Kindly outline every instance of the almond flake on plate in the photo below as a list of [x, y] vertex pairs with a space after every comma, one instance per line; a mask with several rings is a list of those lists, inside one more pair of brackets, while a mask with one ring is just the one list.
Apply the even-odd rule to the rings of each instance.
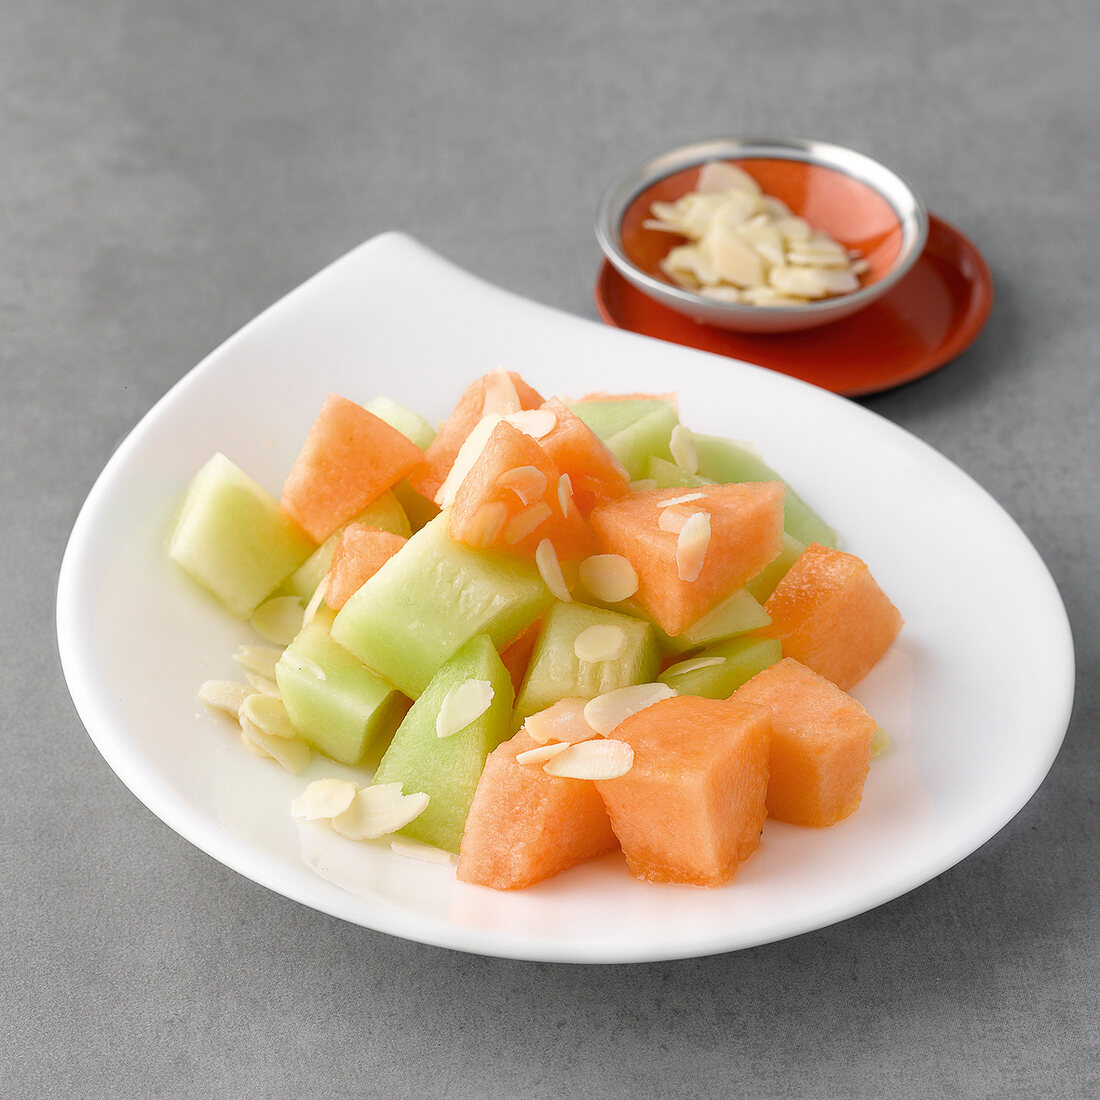
[[444, 698], [436, 719], [436, 729], [437, 737], [444, 738], [450, 737], [460, 732], [483, 714], [489, 707], [494, 697], [494, 690], [490, 681], [470, 678], [450, 689]]
[[242, 732], [247, 739], [262, 749], [288, 771], [294, 774], [301, 774], [309, 764], [312, 758], [312, 752], [309, 746], [299, 738], [289, 739], [269, 734], [242, 714], [240, 721]]
[[572, 602], [572, 597], [565, 580], [557, 553], [553, 545], [549, 539], [543, 539], [538, 544], [535, 554], [535, 561], [541, 577], [544, 583], [553, 596], [561, 602]]
[[349, 807], [359, 788], [352, 781], [336, 778], [325, 778], [310, 783], [290, 805], [293, 816], [307, 820], [330, 819], [340, 814]]
[[633, 765], [634, 755], [632, 747], [624, 741], [600, 738], [571, 745], [544, 764], [543, 769], [546, 773], [558, 777], [597, 781], [617, 778], [627, 773]]
[[288, 645], [299, 632], [303, 624], [303, 608], [298, 596], [279, 596], [267, 600], [256, 608], [250, 619], [250, 623], [254, 630], [267, 641], [279, 645]]
[[246, 677], [254, 692], [273, 697], [274, 698], [281, 698], [281, 693], [276, 680], [250, 672], [246, 672]]
[[257, 693], [251, 695], [245, 700], [240, 709], [240, 716], [252, 722], [268, 735], [289, 740], [298, 736], [297, 731], [292, 724], [281, 699], [265, 694]]
[[397, 855], [423, 862], [445, 866], [452, 866], [456, 862], [453, 854], [442, 849], [407, 837], [395, 836], [390, 841], [391, 851]]
[[619, 688], [595, 697], [587, 702], [583, 711], [585, 720], [598, 734], [608, 735], [629, 717], [664, 699], [676, 696], [678, 692], [666, 684], [657, 682]]
[[581, 583], [588, 592], [597, 599], [606, 603], [617, 603], [634, 595], [638, 587], [638, 579], [636, 571], [628, 559], [618, 554], [602, 554], [588, 557], [581, 562], [579, 568], [579, 575]]
[[233, 658], [239, 666], [248, 671], [275, 680], [275, 667], [283, 652], [281, 648], [263, 645], [242, 645], [236, 651]]
[[679, 580], [686, 582], [694, 582], [698, 577], [704, 564], [711, 535], [710, 516], [705, 512], [696, 512], [686, 520], [677, 537], [676, 560]]
[[206, 705], [224, 712], [236, 718], [245, 699], [253, 693], [249, 686], [236, 681], [224, 680], [210, 680], [202, 684], [199, 690], [199, 697]]
[[347, 839], [358, 840], [376, 839], [398, 830], [411, 822], [427, 808], [430, 800], [426, 793], [401, 794], [401, 784], [391, 783], [363, 788], [358, 791], [347, 808], [343, 812], [332, 818], [332, 828]]
[[579, 660], [591, 663], [619, 659], [627, 649], [628, 639], [626, 632], [618, 625], [596, 624], [583, 629], [576, 637], [574, 643], [574, 653]]

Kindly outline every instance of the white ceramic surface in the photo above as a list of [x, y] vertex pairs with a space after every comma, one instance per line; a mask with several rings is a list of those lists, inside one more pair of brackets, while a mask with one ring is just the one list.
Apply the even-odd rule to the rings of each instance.
[[[486, 285], [399, 233], [373, 239], [333, 264], [249, 324], [179, 382], [144, 418], [110, 460], [79, 515], [61, 568], [57, 611], [60, 654], [73, 699], [92, 738], [112, 768], [150, 809], [191, 842], [243, 875], [316, 909], [394, 935], [484, 954], [542, 960], [620, 962], [704, 955], [769, 942], [845, 919], [913, 889], [967, 856], [1015, 815], [1042, 782], [1064, 737], [1073, 696], [1073, 651], [1065, 610], [1046, 568], [1018, 526], [974, 481], [927, 445], [854, 403], [778, 374], [579, 320]], [[321, 760], [300, 778], [246, 752], [230, 724], [198, 703], [196, 690], [204, 679], [237, 675], [231, 652], [251, 635], [167, 561], [162, 546], [190, 475], [216, 450], [222, 450], [275, 493], [320, 403], [330, 390], [361, 401], [383, 393], [439, 420], [471, 377], [499, 366], [517, 370], [545, 394], [679, 390], [682, 421], [697, 430], [751, 440], [811, 505], [843, 532], [844, 547], [863, 557], [908, 620], [900, 640], [854, 693], [893, 737], [894, 749], [873, 764], [860, 812], [831, 830], [810, 830], [768, 822], [761, 848], [727, 888], [712, 891], [634, 882], [618, 858], [606, 858], [519, 893], [503, 894], [455, 882], [453, 870], [396, 857], [385, 846], [357, 845], [291, 818], [288, 803], [309, 779], [344, 770]], [[1020, 653], [1027, 651], [1028, 676], [1019, 675]]]

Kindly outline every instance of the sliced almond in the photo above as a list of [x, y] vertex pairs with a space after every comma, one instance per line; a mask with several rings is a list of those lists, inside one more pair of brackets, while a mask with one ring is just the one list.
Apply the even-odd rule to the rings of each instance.
[[695, 475], [698, 469], [698, 457], [694, 439], [690, 430], [678, 423], [672, 430], [669, 443], [670, 450], [676, 465], [687, 473]]
[[570, 697], [559, 700], [551, 706], [527, 717], [524, 722], [524, 728], [535, 741], [544, 744], [552, 741], [570, 743], [586, 740], [596, 735], [594, 731], [585, 718], [584, 712], [588, 699]]
[[711, 535], [710, 516], [705, 512], [696, 512], [686, 520], [677, 537], [676, 560], [679, 580], [691, 583], [697, 579], [704, 565]]
[[658, 516], [658, 528], [664, 531], [679, 534], [686, 522], [694, 512], [687, 509], [676, 506], [664, 509]]
[[494, 690], [490, 681], [470, 678], [450, 689], [444, 698], [436, 719], [436, 733], [438, 738], [446, 738], [456, 735], [487, 711], [494, 698]]
[[684, 661], [669, 667], [663, 675], [672, 677], [683, 675], [705, 668], [720, 665], [726, 663], [726, 657], [701, 657]]
[[284, 646], [290, 643], [302, 627], [304, 610], [301, 602], [297, 596], [282, 596], [269, 599], [257, 607], [250, 619], [250, 623], [254, 630], [267, 641]]
[[573, 498], [572, 484], [568, 474], [563, 473], [559, 478], [557, 491], [559, 504], [561, 511], [563, 517], [567, 515]]
[[254, 691], [247, 685], [236, 681], [222, 680], [210, 680], [202, 684], [199, 690], [199, 697], [206, 705], [224, 712], [236, 718], [244, 701]]
[[269, 734], [242, 714], [240, 721], [242, 732], [245, 737], [273, 757], [280, 765], [293, 774], [301, 774], [309, 764], [312, 758], [312, 752], [308, 745], [300, 738], [286, 738]]
[[588, 592], [598, 600], [607, 603], [617, 603], [634, 595], [638, 587], [638, 579], [636, 571], [628, 559], [619, 554], [602, 554], [588, 557], [581, 562], [579, 568], [580, 582]]
[[450, 866], [455, 863], [454, 855], [440, 848], [407, 837], [395, 836], [390, 840], [390, 848], [393, 853], [402, 857], [439, 865]]
[[377, 839], [406, 826], [426, 809], [430, 800], [426, 793], [402, 794], [400, 783], [364, 787], [359, 790], [347, 808], [332, 819], [332, 826], [335, 831], [351, 840]]
[[587, 702], [583, 711], [585, 720], [600, 735], [610, 734], [622, 722], [634, 714], [664, 699], [676, 696], [677, 691], [666, 684], [658, 682], [624, 687], [602, 694]]
[[880, 727], [876, 727], [872, 736], [870, 747], [870, 756], [873, 758], [879, 757], [888, 751], [892, 746], [892, 740], [888, 734]]
[[251, 721], [268, 735], [290, 740], [298, 736], [298, 732], [292, 724], [281, 699], [264, 694], [257, 693], [251, 695], [245, 700], [240, 709], [240, 717]]
[[542, 764], [571, 747], [569, 742], [552, 742], [518, 753], [515, 759], [517, 763], [527, 765]]
[[696, 190], [702, 193], [741, 190], [756, 194], [760, 193], [760, 186], [750, 174], [736, 165], [723, 161], [713, 161], [705, 163], [700, 171], [696, 185]]
[[540, 502], [530, 507], [526, 508], [512, 516], [504, 526], [502, 536], [505, 543], [509, 545], [514, 545], [533, 533], [552, 514], [550, 506], [544, 502]]
[[276, 680], [248, 672], [246, 675], [247, 680], [255, 692], [278, 699], [281, 698], [281, 693]]
[[241, 645], [234, 654], [234, 660], [245, 670], [271, 679], [275, 679], [275, 667], [283, 653], [283, 649], [262, 645]]
[[250, 738], [242, 729], [240, 733], [240, 739], [245, 748], [253, 755], [261, 759], [273, 759], [272, 755], [263, 748], [255, 741]]
[[572, 602], [572, 597], [567, 585], [556, 550], [549, 539], [543, 539], [538, 544], [535, 554], [535, 561], [541, 577], [546, 586], [554, 597], [562, 602]]
[[488, 547], [495, 542], [508, 519], [508, 507], [502, 501], [487, 501], [479, 506], [471, 518], [465, 536], [473, 546]]
[[491, 372], [487, 379], [481, 415], [498, 415], [503, 416], [520, 411], [522, 406], [515, 384], [509, 373], [501, 367]]
[[632, 747], [624, 741], [598, 738], [569, 746], [544, 764], [542, 769], [548, 774], [559, 777], [597, 781], [614, 779], [626, 774], [633, 767], [634, 755]]
[[657, 508], [662, 509], [691, 502], [705, 498], [705, 494], [698, 492], [692, 492], [657, 503]]
[[504, 419], [523, 432], [536, 440], [542, 439], [557, 427], [557, 416], [552, 409], [542, 408], [538, 409], [524, 410], [507, 415]]
[[330, 574], [326, 573], [321, 579], [313, 593], [304, 610], [302, 622], [303, 627], [310, 624], [314, 619], [321, 604], [326, 598]]
[[535, 466], [527, 465], [514, 468], [503, 473], [497, 478], [496, 486], [514, 491], [525, 507], [534, 501], [542, 498], [546, 491], [547, 485], [546, 475]]
[[574, 653], [579, 660], [592, 663], [618, 659], [625, 653], [628, 643], [628, 636], [621, 627], [611, 624], [594, 624], [581, 631], [576, 637], [574, 643]]
[[504, 418], [498, 414], [491, 413], [483, 417], [473, 428], [459, 449], [451, 468], [435, 496], [435, 503], [443, 509], [453, 503], [460, 485], [477, 461], [497, 424]]
[[291, 804], [292, 816], [306, 820], [331, 819], [346, 810], [354, 798], [358, 788], [354, 782], [338, 778], [327, 778], [311, 782]]

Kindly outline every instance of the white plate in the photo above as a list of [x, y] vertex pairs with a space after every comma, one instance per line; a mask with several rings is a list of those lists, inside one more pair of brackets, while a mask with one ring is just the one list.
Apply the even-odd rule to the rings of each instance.
[[[112, 457], [77, 519], [61, 570], [58, 597], [59, 646], [72, 697], [98, 749], [130, 789], [167, 824], [220, 861], [270, 889], [337, 917], [402, 937], [484, 954], [540, 960], [616, 962], [696, 956], [761, 944], [824, 926], [880, 905], [949, 868], [991, 837], [1023, 806], [1044, 778], [1064, 737], [1073, 696], [1073, 651], [1065, 610], [1047, 570], [1021, 530], [977, 484], [927, 445], [856, 404], [776, 373], [599, 326], [537, 305], [474, 279], [405, 236], [388, 233], [357, 248], [264, 313], [195, 368], [151, 410]], [[195, 695], [204, 679], [237, 675], [231, 652], [250, 635], [167, 561], [163, 541], [190, 475], [219, 449], [276, 493], [318, 407], [330, 390], [363, 402], [380, 393], [441, 419], [468, 380], [500, 365], [517, 370], [547, 396], [593, 391], [679, 391], [683, 422], [701, 431], [750, 440], [842, 534], [845, 547], [864, 558], [908, 621], [900, 639], [855, 692], [894, 740], [894, 750], [873, 764], [860, 812], [829, 830], [767, 824], [761, 848], [726, 889], [710, 890], [636, 883], [617, 856], [584, 866], [523, 892], [503, 893], [457, 883], [452, 870], [395, 856], [384, 846], [357, 845], [291, 818], [288, 804], [308, 779], [341, 771], [323, 760], [299, 778], [247, 753], [229, 722], [205, 710]]]

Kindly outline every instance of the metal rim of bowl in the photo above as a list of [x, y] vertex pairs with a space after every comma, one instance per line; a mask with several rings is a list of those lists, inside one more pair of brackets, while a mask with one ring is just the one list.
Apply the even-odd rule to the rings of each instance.
[[[921, 198], [900, 176], [873, 158], [846, 147], [816, 140], [749, 138], [744, 139], [717, 139], [691, 144], [651, 157], [610, 184], [600, 196], [595, 217], [596, 237], [605, 255], [624, 277], [659, 298], [675, 300], [692, 311], [703, 307], [736, 316], [758, 317], [764, 308], [770, 316], [806, 318], [807, 314], [831, 312], [841, 306], [850, 313], [880, 296], [908, 272], [924, 249], [928, 234], [928, 212]], [[767, 158], [801, 161], [840, 171], [871, 187], [890, 204], [903, 231], [902, 247], [892, 269], [875, 283], [850, 293], [794, 306], [761, 306], [723, 302], [700, 295], [649, 275], [632, 263], [621, 246], [620, 222], [631, 202], [651, 185], [678, 171], [715, 160], [746, 160]]]

